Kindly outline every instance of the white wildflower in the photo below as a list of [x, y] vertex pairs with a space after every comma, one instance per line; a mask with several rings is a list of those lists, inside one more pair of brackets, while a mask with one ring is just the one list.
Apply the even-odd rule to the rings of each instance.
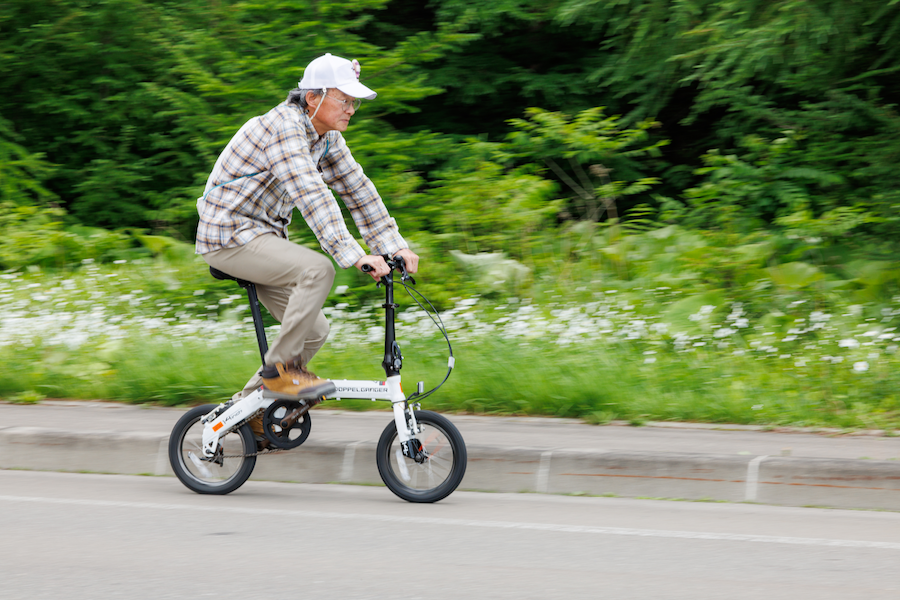
[[818, 323], [823, 323], [828, 321], [832, 316], [832, 315], [819, 311], [815, 311], [810, 314], [809, 320], [813, 322]]
[[864, 372], [868, 371], [869, 367], [869, 363], [866, 361], [858, 361], [853, 364], [853, 370], [856, 372]]

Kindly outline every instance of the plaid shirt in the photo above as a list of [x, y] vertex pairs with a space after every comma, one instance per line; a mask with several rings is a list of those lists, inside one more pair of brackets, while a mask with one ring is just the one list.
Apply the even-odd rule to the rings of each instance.
[[286, 239], [293, 208], [298, 209], [325, 251], [343, 268], [351, 267], [366, 254], [347, 229], [339, 206], [326, 183], [342, 198], [372, 254], [393, 254], [408, 247], [372, 183], [352, 156], [341, 134], [333, 130], [320, 137], [307, 116], [297, 107], [284, 102], [263, 115], [250, 119], [230, 141], [218, 159], [208, 180], [204, 195], [196, 201], [200, 219], [196, 239], [196, 253], [203, 254], [223, 248], [238, 247], [265, 233], [274, 233]]

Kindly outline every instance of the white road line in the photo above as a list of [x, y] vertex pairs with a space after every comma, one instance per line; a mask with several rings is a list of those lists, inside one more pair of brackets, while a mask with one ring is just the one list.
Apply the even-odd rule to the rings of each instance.
[[0, 495], [0, 502], [38, 503], [93, 507], [156, 510], [207, 512], [218, 514], [245, 514], [254, 516], [267, 515], [321, 519], [350, 520], [417, 525], [431, 525], [457, 527], [475, 527], [497, 529], [511, 529], [560, 533], [573, 533], [683, 539], [781, 544], [812, 546], [900, 550], [900, 543], [833, 539], [680, 531], [533, 523], [421, 517], [274, 509], [267, 509], [197, 505], [150, 503], [85, 499], [69, 499]]
[[749, 462], [746, 480], [745, 501], [756, 501], [758, 493], [758, 484], [760, 463], [768, 457], [768, 455], [761, 455], [763, 456], [758, 456]]

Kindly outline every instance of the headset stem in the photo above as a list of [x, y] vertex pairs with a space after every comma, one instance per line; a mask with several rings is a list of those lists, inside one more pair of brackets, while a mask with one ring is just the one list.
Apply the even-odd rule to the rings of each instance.
[[393, 270], [381, 279], [385, 289], [385, 304], [382, 305], [385, 310], [385, 353], [382, 365], [385, 371], [386, 377], [399, 375], [402, 367], [402, 357], [399, 346], [396, 341], [395, 332], [395, 310], [398, 305], [394, 303]]

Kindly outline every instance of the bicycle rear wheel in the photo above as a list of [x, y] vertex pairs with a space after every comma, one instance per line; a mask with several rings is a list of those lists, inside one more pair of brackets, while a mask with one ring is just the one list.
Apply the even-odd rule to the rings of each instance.
[[461, 482], [466, 470], [467, 456], [464, 440], [456, 427], [442, 415], [429, 411], [416, 411], [415, 415], [421, 431], [415, 438], [422, 447], [423, 459], [419, 462], [403, 455], [395, 423], [391, 421], [380, 436], [376, 452], [376, 461], [381, 478], [389, 489], [399, 497], [410, 502], [427, 503], [439, 501], [453, 492]]
[[251, 475], [256, 461], [256, 456], [242, 456], [256, 452], [256, 443], [250, 426], [246, 424], [219, 439], [222, 456], [231, 458], [222, 458], [216, 461], [205, 460], [202, 448], [202, 438], [204, 426], [199, 420], [216, 406], [211, 404], [194, 408], [184, 414], [174, 427], [169, 439], [169, 460], [175, 474], [184, 485], [195, 492], [203, 494], [227, 494], [239, 488]]

